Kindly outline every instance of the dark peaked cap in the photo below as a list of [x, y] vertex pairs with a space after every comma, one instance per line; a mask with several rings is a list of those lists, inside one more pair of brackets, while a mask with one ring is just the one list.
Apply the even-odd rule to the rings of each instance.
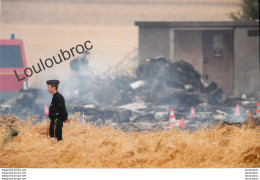
[[61, 82], [58, 80], [50, 80], [46, 81], [47, 85], [57, 85]]

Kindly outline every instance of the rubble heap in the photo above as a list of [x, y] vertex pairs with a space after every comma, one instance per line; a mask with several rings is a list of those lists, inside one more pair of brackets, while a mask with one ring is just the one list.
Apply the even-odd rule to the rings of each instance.
[[[154, 128], [164, 128], [168, 126], [170, 108], [174, 109], [177, 121], [184, 117], [187, 129], [193, 129], [203, 124], [209, 125], [217, 121], [237, 122], [237, 117], [234, 116], [235, 101], [229, 98], [216, 83], [206, 84], [202, 79], [200, 74], [194, 69], [192, 65], [183, 60], [177, 61], [170, 61], [162, 57], [158, 57], [141, 61], [132, 73], [120, 75], [115, 77], [91, 77], [91, 82], [93, 93], [85, 94], [87, 83], [83, 86], [75, 87], [78, 88], [84, 98], [65, 97], [68, 111], [71, 114], [78, 112], [84, 113], [88, 118], [83, 118], [84, 121], [93, 122], [97, 125], [101, 125], [106, 124], [112, 126], [119, 127], [124, 130], [144, 130]], [[37, 99], [37, 90], [29, 90], [26, 92], [21, 92], [20, 96], [14, 98], [7, 103], [12, 105], [4, 111], [14, 112], [11, 109], [25, 113], [25, 107], [31, 108], [31, 113], [39, 114], [40, 117], [44, 116], [43, 111], [39, 112], [39, 104], [42, 108], [46, 100]], [[189, 115], [191, 106], [196, 108], [196, 117], [190, 117]], [[242, 106], [240, 122], [245, 121], [245, 112]], [[81, 74], [81, 79], [89, 79], [90, 77], [83, 78]], [[37, 112], [32, 112], [33, 110], [37, 110]]]

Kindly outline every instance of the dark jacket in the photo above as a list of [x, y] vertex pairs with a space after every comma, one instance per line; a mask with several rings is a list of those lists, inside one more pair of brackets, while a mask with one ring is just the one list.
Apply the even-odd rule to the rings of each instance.
[[67, 119], [68, 115], [65, 104], [65, 100], [63, 96], [57, 91], [53, 96], [50, 106], [49, 111], [49, 118], [52, 119], [58, 118], [63, 120], [64, 122]]

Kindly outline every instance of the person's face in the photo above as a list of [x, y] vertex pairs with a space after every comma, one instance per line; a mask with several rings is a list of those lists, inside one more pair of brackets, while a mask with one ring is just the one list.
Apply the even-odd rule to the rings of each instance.
[[50, 85], [48, 85], [48, 92], [52, 94], [55, 92], [56, 89], [53, 85], [53, 87]]

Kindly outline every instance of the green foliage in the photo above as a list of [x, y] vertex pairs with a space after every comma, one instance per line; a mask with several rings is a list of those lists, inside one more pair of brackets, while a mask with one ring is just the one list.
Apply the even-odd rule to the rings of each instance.
[[240, 11], [234, 12], [229, 14], [229, 17], [236, 21], [241, 21], [254, 20], [259, 19], [259, 0], [243, 0], [243, 4], [242, 2]]

